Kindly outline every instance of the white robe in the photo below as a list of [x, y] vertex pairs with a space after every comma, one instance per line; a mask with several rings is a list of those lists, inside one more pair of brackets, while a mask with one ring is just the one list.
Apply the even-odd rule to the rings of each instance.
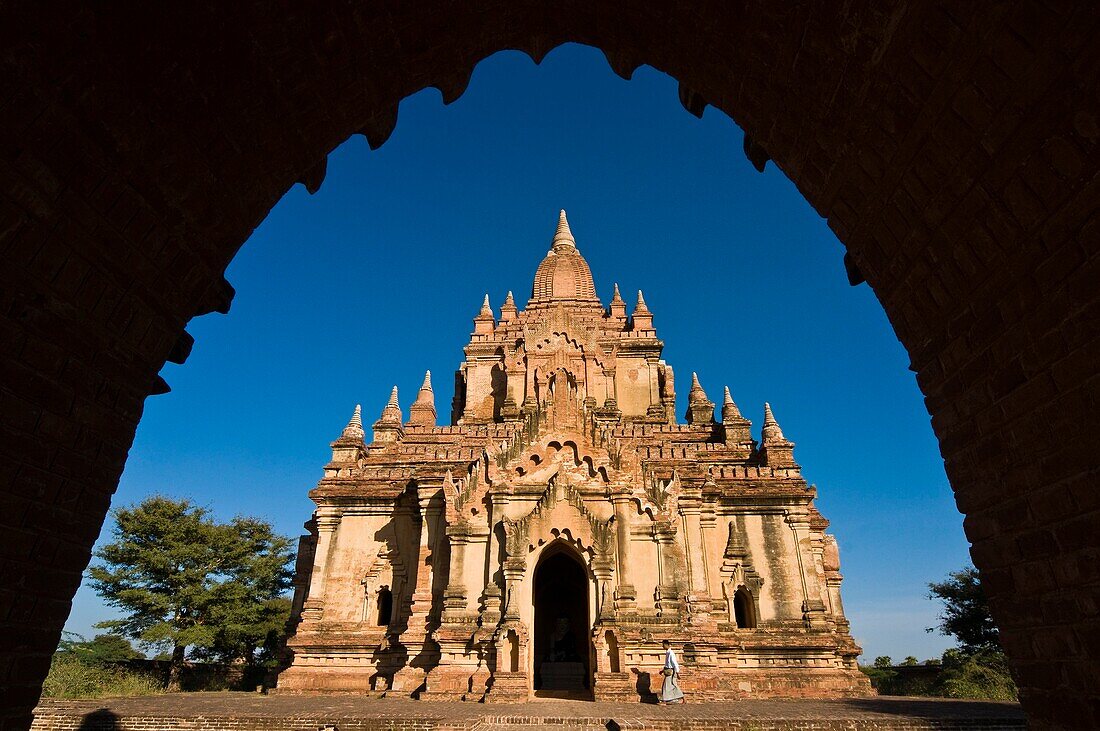
[[680, 667], [675, 654], [670, 647], [666, 652], [664, 669], [672, 669], [672, 675], [664, 674], [659, 700], [663, 702], [672, 702], [683, 699], [684, 695], [678, 684], [678, 679]]

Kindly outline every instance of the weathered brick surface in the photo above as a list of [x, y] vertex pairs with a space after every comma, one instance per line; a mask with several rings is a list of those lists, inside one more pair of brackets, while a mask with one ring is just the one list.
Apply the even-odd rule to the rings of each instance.
[[565, 40], [597, 45], [622, 75], [646, 62], [679, 78], [685, 102], [698, 112], [702, 99], [729, 113], [750, 135], [753, 159], [773, 158], [832, 227], [881, 302], [911, 358], [967, 529], [1035, 729], [1100, 727], [1100, 688], [1093, 671], [1100, 651], [1100, 469], [1097, 465], [1100, 340], [1100, 46], [1096, 3], [847, 3], [607, 2], [504, 0], [482, 3], [315, 3], [274, 7], [267, 3], [5, 3], [0, 11], [0, 457], [0, 665], [1, 729], [27, 727], [45, 666], [116, 485], [147, 394], [164, 390], [156, 375], [192, 315], [226, 309], [230, 290], [220, 276], [236, 249], [284, 192], [300, 178], [316, 187], [325, 155], [350, 134], [365, 133], [373, 146], [384, 142], [402, 97], [434, 85], [450, 100], [462, 92], [474, 63], [501, 48], [525, 48], [535, 59]]
[[658, 731], [729, 729], [761, 731], [915, 731], [979, 729], [1003, 731], [1024, 729], [1024, 718], [1018, 704], [923, 699], [875, 698], [834, 701], [747, 701], [686, 704], [666, 707], [633, 703], [602, 703], [542, 699], [532, 703], [491, 705], [367, 698], [350, 696], [258, 696], [254, 694], [222, 693], [214, 694], [188, 694], [94, 701], [45, 701], [37, 710], [34, 731], [141, 731], [145, 729], [283, 731], [407, 729], [442, 731], [517, 731], [553, 727], [590, 730], [625, 729], [651, 729]]

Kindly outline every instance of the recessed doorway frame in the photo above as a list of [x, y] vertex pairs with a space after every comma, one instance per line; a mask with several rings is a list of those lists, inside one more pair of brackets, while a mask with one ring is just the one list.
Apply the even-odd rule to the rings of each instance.
[[[596, 613], [597, 581], [591, 569], [589, 553], [566, 538], [561, 536], [532, 552], [529, 558], [529, 573], [531, 580], [526, 583], [525, 599], [520, 617], [529, 630], [530, 642], [527, 660], [527, 670], [529, 681], [529, 694], [530, 698], [549, 697], [593, 700], [593, 676], [595, 661], [593, 634]], [[585, 578], [586, 598], [584, 637], [586, 673], [585, 681], [586, 687], [583, 692], [555, 691], [544, 692], [536, 687], [536, 673], [537, 657], [536, 646], [537, 628], [535, 622], [535, 597], [539, 570], [548, 559], [564, 553], [579, 566]]]

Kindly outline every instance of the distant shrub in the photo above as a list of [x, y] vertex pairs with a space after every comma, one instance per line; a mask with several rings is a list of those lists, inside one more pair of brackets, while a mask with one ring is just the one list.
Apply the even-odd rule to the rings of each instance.
[[58, 653], [68, 654], [90, 665], [102, 665], [143, 659], [144, 655], [135, 649], [129, 640], [119, 635], [107, 634], [96, 635], [92, 640], [86, 640], [78, 634], [69, 632], [63, 632], [63, 638], [58, 648]]
[[43, 686], [43, 696], [49, 698], [96, 698], [112, 696], [128, 696], [157, 694], [164, 691], [164, 685], [150, 675], [115, 665], [104, 665], [85, 662], [72, 654], [63, 652], [54, 655], [49, 672]]
[[928, 661], [924, 664], [916, 664], [861, 666], [860, 670], [866, 674], [878, 695], [903, 696], [923, 696], [986, 700], [1018, 700], [1017, 689], [1009, 672], [1007, 661], [1003, 653], [990, 650], [970, 654], [953, 647], [945, 652], [941, 663]]
[[949, 650], [944, 656], [942, 673], [937, 684], [937, 695], [952, 698], [1018, 701], [1018, 691], [1009, 671], [1007, 659], [1003, 653], [998, 651], [984, 651], [972, 654], [966, 654]]
[[902, 666], [878, 667], [861, 666], [860, 668], [869, 678], [873, 687], [879, 695], [912, 696], [935, 696], [934, 688], [938, 674], [938, 669], [925, 666], [900, 665]]

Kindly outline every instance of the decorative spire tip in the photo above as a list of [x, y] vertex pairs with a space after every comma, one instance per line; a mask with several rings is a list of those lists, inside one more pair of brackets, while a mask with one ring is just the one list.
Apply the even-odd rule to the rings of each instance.
[[354, 409], [353, 414], [343, 431], [343, 436], [361, 440], [364, 436], [361, 413], [361, 405], [357, 404]]
[[765, 442], [784, 441], [785, 437], [780, 427], [775, 418], [769, 403], [765, 402], [764, 415], [764, 421], [762, 425], [762, 436]]
[[493, 315], [492, 308], [490, 302], [489, 294], [486, 293], [484, 297], [482, 305], [479, 313], [479, 317], [492, 317]]
[[552, 248], [557, 249], [571, 247], [575, 248], [576, 244], [570, 229], [565, 210], [561, 209], [559, 213], [559, 219], [556, 231], [553, 240]]

